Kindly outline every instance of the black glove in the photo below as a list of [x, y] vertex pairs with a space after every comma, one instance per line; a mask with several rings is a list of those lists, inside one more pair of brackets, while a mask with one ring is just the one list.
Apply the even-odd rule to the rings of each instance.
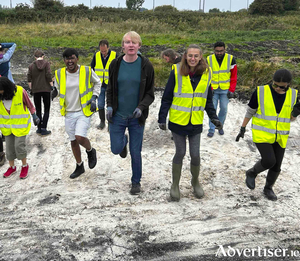
[[238, 142], [240, 138], [244, 138], [245, 131], [246, 131], [245, 127], [241, 127], [240, 130], [240, 131], [236, 138], [236, 142]]
[[113, 108], [111, 107], [107, 107], [106, 113], [106, 117], [108, 122], [113, 123], [112, 119], [113, 115]]
[[166, 130], [167, 128], [166, 127], [166, 123], [159, 123], [159, 128], [162, 130]]
[[228, 91], [227, 95], [228, 99], [231, 99], [235, 97], [235, 96], [234, 92], [232, 92]]
[[293, 107], [292, 116], [294, 117], [298, 117], [296, 116], [300, 115], [300, 103], [299, 103], [295, 104], [295, 106]]
[[32, 114], [33, 121], [35, 126], [36, 126], [40, 123], [40, 119], [39, 118], [36, 114], [35, 112], [34, 114]]
[[211, 121], [215, 126], [218, 130], [221, 130], [223, 127], [222, 123], [218, 120], [220, 119], [211, 119]]
[[54, 85], [53, 88], [51, 92], [51, 96], [52, 102], [54, 99], [58, 94], [58, 93], [57, 89]]
[[91, 104], [90, 105], [90, 109], [93, 113], [94, 112], [97, 110], [96, 102], [97, 96], [95, 95], [93, 95], [91, 99], [87, 102], [87, 105]]

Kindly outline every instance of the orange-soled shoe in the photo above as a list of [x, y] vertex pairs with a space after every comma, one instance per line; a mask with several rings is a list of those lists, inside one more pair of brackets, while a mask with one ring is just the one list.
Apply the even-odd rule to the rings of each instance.
[[12, 175], [16, 170], [16, 166], [11, 167], [11, 165], [5, 173], [4, 173], [3, 177], [6, 178]]
[[21, 171], [20, 175], [20, 179], [26, 179], [28, 175], [28, 173], [29, 165], [27, 164], [24, 168], [23, 165]]

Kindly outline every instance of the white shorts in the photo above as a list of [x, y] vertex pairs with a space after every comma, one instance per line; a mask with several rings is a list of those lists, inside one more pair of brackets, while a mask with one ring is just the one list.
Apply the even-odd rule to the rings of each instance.
[[82, 111], [78, 111], [80, 112], [67, 112], [67, 113], [65, 117], [65, 129], [67, 134], [68, 134], [70, 141], [74, 141], [76, 139], [75, 135], [87, 138], [87, 133], [90, 126], [91, 121], [91, 117], [88, 117], [84, 115]]

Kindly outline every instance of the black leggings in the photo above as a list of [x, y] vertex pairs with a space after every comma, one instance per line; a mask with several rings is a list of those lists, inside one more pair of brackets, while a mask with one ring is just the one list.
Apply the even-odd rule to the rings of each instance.
[[276, 142], [272, 144], [264, 143], [255, 143], [260, 153], [262, 158], [261, 163], [264, 168], [269, 169], [275, 172], [280, 172], [281, 170], [281, 166], [283, 159], [285, 151], [285, 148], [283, 148]]
[[[34, 93], [34, 102], [36, 109], [36, 113], [39, 118], [41, 121], [39, 125], [38, 126], [39, 129], [44, 128], [46, 130], [49, 117], [50, 109], [50, 97], [51, 93], [49, 92], [40, 92], [38, 93]], [[44, 114], [42, 118], [42, 116], [41, 99], [43, 98], [44, 110]]]
[[[176, 150], [176, 152], [173, 159], [173, 163], [178, 164], [182, 164], [184, 156], [185, 156], [186, 152], [186, 136], [179, 135], [173, 132], [172, 131], [173, 139], [175, 144]], [[191, 164], [195, 166], [199, 166], [200, 164], [200, 135], [202, 134], [196, 134], [198, 135], [188, 136], [190, 152], [191, 160]]]

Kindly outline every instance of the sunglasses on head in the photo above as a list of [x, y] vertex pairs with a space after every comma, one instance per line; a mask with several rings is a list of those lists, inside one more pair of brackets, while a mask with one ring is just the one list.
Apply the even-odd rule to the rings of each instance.
[[279, 89], [287, 91], [289, 89], [289, 85], [283, 86], [278, 85], [275, 83], [273, 83], [273, 86], [276, 88], [281, 88]]

